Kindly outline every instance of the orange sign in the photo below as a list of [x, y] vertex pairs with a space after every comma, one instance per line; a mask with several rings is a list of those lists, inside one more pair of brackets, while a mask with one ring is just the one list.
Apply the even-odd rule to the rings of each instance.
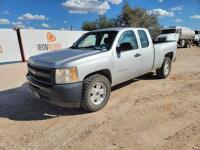
[[3, 50], [1, 46], [0, 47], [0, 54], [3, 53]]
[[[39, 43], [37, 45], [38, 51], [42, 51], [53, 50], [57, 50], [61, 49], [61, 43], [57, 43], [53, 41], [56, 41], [56, 39], [55, 35], [50, 32], [48, 32], [47, 35], [47, 40], [49, 43]], [[54, 42], [52, 43], [49, 42]]]
[[52, 42], [56, 41], [56, 37], [50, 32], [47, 33], [47, 38], [48, 42]]

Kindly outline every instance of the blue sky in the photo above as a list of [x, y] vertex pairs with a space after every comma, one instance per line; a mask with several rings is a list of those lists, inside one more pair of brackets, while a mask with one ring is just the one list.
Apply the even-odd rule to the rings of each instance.
[[[125, 0], [0, 0], [0, 28], [11, 28], [14, 26], [18, 26], [26, 28], [47, 29], [69, 29], [70, 26], [73, 26], [76, 30], [80, 29], [83, 22], [93, 20], [97, 18], [99, 14], [103, 14], [111, 18], [117, 16], [120, 12], [125, 1]], [[153, 13], [159, 15], [159, 21], [161, 25], [165, 26], [178, 25], [195, 29], [200, 29], [200, 0], [126, 0], [133, 7], [138, 6], [147, 9], [149, 13]]]

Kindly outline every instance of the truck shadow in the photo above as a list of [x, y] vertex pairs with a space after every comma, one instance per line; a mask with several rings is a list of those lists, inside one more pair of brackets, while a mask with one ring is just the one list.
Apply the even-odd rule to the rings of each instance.
[[20, 87], [3, 91], [0, 92], [0, 118], [2, 117], [7, 118], [12, 120], [23, 121], [42, 120], [49, 119], [64, 115], [64, 116], [71, 115], [79, 115], [84, 114], [87, 112], [82, 109], [77, 108], [69, 109], [61, 109], [61, 108], [42, 101], [38, 101], [34, 96], [32, 92], [29, 88], [26, 82]]
[[132, 79], [128, 81], [121, 83], [113, 87], [112, 86], [112, 91], [114, 91], [129, 85], [135, 82], [142, 80], [159, 80], [155, 74], [156, 73], [151, 72], [150, 73], [143, 75], [134, 79]]
[[[65, 116], [80, 115], [87, 113], [86, 111], [80, 108], [65, 108], [61, 109], [61, 108], [42, 101], [39, 101], [35, 99], [32, 92], [29, 88], [26, 82], [20, 87], [3, 91], [0, 91], [0, 118], [7, 118], [11, 120], [23, 121], [44, 120], [53, 118], [61, 116]], [[140, 80], [153, 80], [157, 78], [151, 74], [150, 74], [143, 76], [118, 85], [112, 88], [112, 90], [116, 90], [133, 83]]]

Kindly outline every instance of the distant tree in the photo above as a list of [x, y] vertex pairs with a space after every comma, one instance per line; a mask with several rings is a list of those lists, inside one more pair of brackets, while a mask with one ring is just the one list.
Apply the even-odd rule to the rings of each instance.
[[88, 22], [84, 22], [82, 26], [82, 29], [85, 30], [89, 31], [97, 29], [101, 29], [106, 28], [114, 27], [115, 23], [112, 19], [109, 19], [105, 16], [99, 16], [98, 19], [94, 20], [96, 21]]
[[96, 24], [95, 22], [84, 22], [82, 26], [82, 29], [86, 31], [91, 31], [97, 29]]
[[96, 20], [91, 22], [87, 22], [83, 23], [82, 28], [84, 30], [90, 31], [96, 29], [106, 28], [115, 27], [143, 27], [149, 29], [150, 32], [153, 38], [155, 38], [159, 33], [160, 27], [161, 29], [159, 22], [158, 23], [158, 18], [156, 15], [150, 14], [149, 15], [148, 11], [139, 7], [133, 8], [127, 3], [124, 4], [122, 11], [116, 18], [110, 19], [105, 16], [99, 16]]
[[91, 31], [97, 29], [96, 23], [94, 22], [84, 22], [82, 26], [82, 29], [86, 31]]
[[128, 27], [143, 27], [149, 29], [150, 32], [153, 38], [155, 38], [159, 33], [159, 31], [161, 27], [158, 21], [158, 17], [156, 15], [150, 14], [149, 14], [147, 10], [140, 8], [141, 7], [131, 8], [131, 7], [127, 2], [123, 7], [121, 14], [118, 16], [117, 17], [115, 23], [116, 23], [115, 26], [119, 26], [119, 27], [123, 26]]
[[109, 19], [105, 16], [99, 16], [99, 17], [96, 21], [96, 23], [97, 29], [108, 28], [114, 27], [115, 24], [112, 19]]

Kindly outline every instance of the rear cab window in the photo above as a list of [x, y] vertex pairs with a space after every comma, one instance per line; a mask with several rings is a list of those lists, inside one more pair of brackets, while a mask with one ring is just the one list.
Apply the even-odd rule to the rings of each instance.
[[149, 40], [147, 35], [145, 31], [143, 30], [138, 30], [138, 34], [140, 39], [142, 48], [150, 47], [149, 46]]

